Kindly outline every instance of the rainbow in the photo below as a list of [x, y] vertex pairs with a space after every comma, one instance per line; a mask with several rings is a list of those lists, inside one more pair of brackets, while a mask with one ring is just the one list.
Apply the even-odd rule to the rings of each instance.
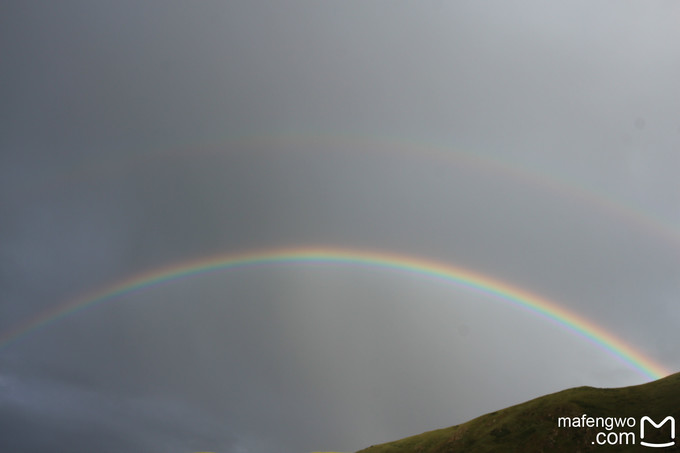
[[92, 161], [81, 162], [51, 181], [33, 186], [34, 196], [73, 181], [91, 181], [106, 177], [116, 170], [120, 171], [129, 167], [156, 166], [160, 160], [191, 160], [242, 153], [261, 153], [265, 150], [275, 150], [283, 147], [304, 154], [306, 150], [314, 150], [314, 155], [332, 154], [339, 149], [344, 153], [353, 153], [357, 156], [369, 154], [380, 156], [397, 156], [454, 168], [460, 166], [481, 171], [494, 176], [500, 176], [577, 202], [582, 206], [588, 206], [649, 234], [680, 248], [680, 235], [676, 225], [650, 212], [643, 211], [639, 207], [631, 206], [591, 189], [581, 187], [579, 183], [557, 175], [521, 166], [502, 158], [486, 156], [482, 153], [460, 151], [448, 144], [398, 137], [351, 134], [271, 132], [230, 137], [216, 142], [191, 142], [158, 147], [131, 155], [116, 152], [115, 157], [103, 161], [100, 155]]
[[0, 335], [0, 351], [39, 329], [87, 308], [115, 300], [131, 293], [170, 281], [206, 273], [266, 264], [323, 263], [348, 264], [358, 266], [374, 267], [417, 275], [452, 283], [529, 311], [554, 322], [571, 332], [589, 341], [626, 364], [647, 378], [656, 379], [669, 375], [669, 371], [601, 327], [551, 301], [493, 278], [442, 262], [407, 255], [323, 246], [325, 247], [300, 247], [272, 249], [220, 255], [183, 262], [137, 275], [110, 286], [57, 306]]

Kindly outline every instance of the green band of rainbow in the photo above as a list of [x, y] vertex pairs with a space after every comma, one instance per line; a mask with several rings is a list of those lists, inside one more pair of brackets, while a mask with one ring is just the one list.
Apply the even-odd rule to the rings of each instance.
[[332, 263], [370, 266], [440, 279], [487, 295], [535, 313], [560, 325], [572, 332], [588, 340], [611, 355], [616, 357], [647, 378], [658, 379], [671, 373], [666, 368], [650, 359], [601, 327], [553, 302], [495, 279], [441, 262], [397, 254], [329, 247], [295, 247], [222, 255], [185, 262], [155, 270], [130, 278], [119, 283], [58, 306], [0, 335], [0, 351], [34, 331], [83, 309], [112, 300], [132, 292], [179, 278], [184, 278], [204, 273], [261, 264], [292, 263]]

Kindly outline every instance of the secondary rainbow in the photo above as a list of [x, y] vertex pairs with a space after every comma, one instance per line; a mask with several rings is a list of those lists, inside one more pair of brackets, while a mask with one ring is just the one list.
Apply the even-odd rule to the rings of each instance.
[[411, 138], [354, 134], [337, 134], [314, 132], [271, 132], [227, 137], [214, 142], [205, 141], [166, 145], [133, 154], [117, 153], [114, 158], [104, 161], [99, 156], [92, 161], [83, 161], [56, 179], [43, 184], [31, 186], [36, 194], [53, 189], [52, 185], [59, 185], [71, 180], [95, 180], [111, 178], [111, 172], [116, 169], [136, 168], [145, 165], [155, 167], [169, 159], [182, 159], [193, 160], [210, 156], [228, 156], [235, 150], [256, 154], [265, 150], [275, 150], [282, 147], [313, 155], [333, 154], [333, 149], [341, 149], [343, 154], [352, 152], [356, 155], [399, 156], [453, 168], [459, 166], [484, 172], [489, 177], [501, 176], [513, 182], [535, 186], [536, 190], [545, 192], [572, 200], [582, 206], [587, 206], [637, 228], [653, 237], [658, 237], [680, 248], [680, 234], [676, 225], [637, 207], [623, 203], [562, 176], [519, 165], [497, 157], [491, 157], [482, 152], [462, 151], [449, 144]]
[[407, 255], [322, 246], [324, 247], [300, 247], [272, 249], [220, 255], [183, 262], [144, 273], [127, 279], [113, 285], [59, 305], [0, 335], [0, 351], [35, 331], [86, 308], [112, 301], [131, 293], [173, 280], [213, 272], [258, 265], [306, 263], [331, 263], [382, 268], [445, 281], [492, 297], [529, 311], [551, 321], [584, 338], [620, 360], [647, 378], [658, 379], [671, 373], [663, 366], [648, 358], [616, 336], [601, 327], [554, 302], [496, 279], [442, 262]]

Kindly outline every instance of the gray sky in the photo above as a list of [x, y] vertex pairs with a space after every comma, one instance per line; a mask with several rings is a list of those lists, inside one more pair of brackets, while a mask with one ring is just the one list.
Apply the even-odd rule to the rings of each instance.
[[[322, 245], [389, 252], [442, 261], [500, 280], [559, 303], [613, 333], [670, 370], [679, 370], [680, 222], [680, 52], [680, 6], [675, 2], [335, 2], [21, 2], [0, 6], [1, 99], [0, 112], [0, 335], [42, 312], [133, 275], [202, 256], [283, 246]], [[204, 275], [153, 287], [65, 318], [0, 351], [0, 450], [22, 452], [131, 452], [304, 453], [317, 449], [346, 451], [462, 422], [492, 410], [576, 385], [619, 386], [646, 382], [643, 375], [577, 335], [506, 303], [452, 285], [385, 269], [310, 264], [263, 266]]]

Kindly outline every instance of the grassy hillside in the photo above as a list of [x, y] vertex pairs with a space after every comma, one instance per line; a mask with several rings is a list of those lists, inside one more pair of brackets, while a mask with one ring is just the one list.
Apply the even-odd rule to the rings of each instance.
[[[584, 387], [575, 388], [548, 395], [514, 406], [481, 416], [463, 424], [428, 432], [396, 441], [370, 447], [356, 453], [442, 453], [461, 452], [470, 453], [493, 452], [519, 452], [523, 453], [542, 452], [631, 452], [635, 451], [658, 452], [680, 452], [680, 372], [665, 378], [642, 385], [611, 389]], [[663, 448], [649, 448], [640, 445], [640, 418], [646, 414], [659, 424], [668, 414], [675, 417], [677, 431], [674, 446]], [[558, 417], [581, 418], [583, 414], [593, 417], [634, 417], [634, 427], [614, 427], [611, 431], [602, 426], [604, 419], [600, 420], [600, 427], [558, 427]], [[644, 441], [661, 443], [670, 441], [670, 423], [666, 423], [658, 429], [646, 423]], [[627, 437], [629, 441], [625, 446], [626, 436], [620, 438], [623, 445], [612, 446], [595, 444], [599, 432], [604, 432], [599, 439], [605, 442], [607, 433], [612, 440], [618, 440], [620, 434], [608, 434], [613, 433], [631, 432]]]

